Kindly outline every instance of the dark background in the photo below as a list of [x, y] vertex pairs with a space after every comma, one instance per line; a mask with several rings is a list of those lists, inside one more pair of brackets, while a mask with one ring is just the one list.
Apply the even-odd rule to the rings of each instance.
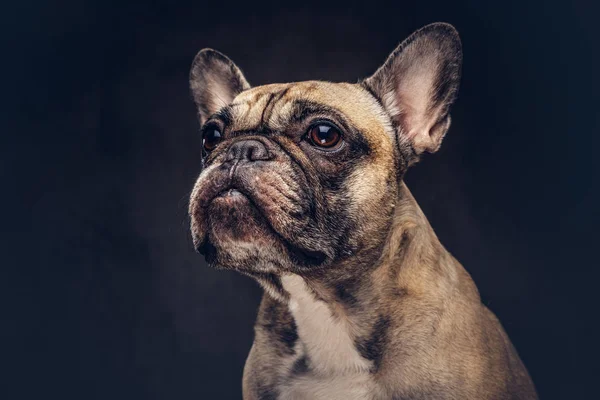
[[597, 367], [591, 354], [595, 321], [599, 204], [597, 149], [600, 123], [598, 5], [592, 2], [504, 1], [493, 5], [478, 0], [337, 4], [278, 3], [273, 5], [222, 1], [143, 2], [90, 0], [65, 2], [5, 1], [0, 17], [2, 53], [1, 121], [2, 245], [0, 288], [2, 295], [2, 372], [0, 397], [7, 399], [59, 398], [66, 399], [239, 399], [243, 364], [252, 341], [252, 327], [261, 291], [252, 280], [232, 273], [210, 270], [192, 249], [186, 214], [187, 198], [200, 168], [200, 137], [186, 78], [192, 58], [201, 47], [213, 47], [231, 56], [253, 85], [311, 79], [351, 81], [370, 75], [401, 40], [422, 25], [436, 21], [452, 22], [461, 33], [464, 49], [463, 80], [450, 131], [439, 154], [428, 157], [408, 173], [407, 181], [442, 241], [474, 277], [485, 303], [499, 316], [534, 379], [542, 399], [584, 399], [597, 393]]

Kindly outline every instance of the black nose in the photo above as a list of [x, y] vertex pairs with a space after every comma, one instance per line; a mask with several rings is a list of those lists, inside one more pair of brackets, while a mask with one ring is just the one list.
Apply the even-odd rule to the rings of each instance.
[[238, 141], [232, 144], [227, 153], [226, 160], [229, 161], [236, 159], [240, 161], [251, 161], [268, 160], [270, 157], [265, 145], [261, 141], [252, 139]]

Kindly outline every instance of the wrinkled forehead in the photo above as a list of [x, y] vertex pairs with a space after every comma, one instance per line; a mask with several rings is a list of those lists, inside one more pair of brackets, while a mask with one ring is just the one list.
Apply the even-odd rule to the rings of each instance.
[[293, 121], [310, 113], [323, 115], [332, 114], [341, 116], [368, 139], [381, 141], [381, 135], [389, 136], [389, 119], [378, 102], [365, 90], [358, 85], [345, 83], [334, 83], [315, 81], [259, 86], [243, 92], [234, 99], [229, 109], [231, 119], [232, 129], [242, 131], [268, 128], [274, 131], [283, 130]]

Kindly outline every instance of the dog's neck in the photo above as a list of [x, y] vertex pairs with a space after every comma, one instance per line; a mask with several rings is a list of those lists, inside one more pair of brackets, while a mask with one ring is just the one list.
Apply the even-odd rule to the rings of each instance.
[[458, 290], [476, 298], [478, 295], [466, 272], [440, 243], [423, 213], [406, 186], [401, 184], [392, 224], [382, 251], [377, 259], [371, 260], [372, 266], [357, 265], [367, 261], [358, 255], [340, 265], [333, 265], [329, 271], [339, 271], [338, 275], [331, 273], [326, 279], [317, 279], [295, 275], [286, 275], [281, 278], [282, 286], [288, 296], [286, 300], [297, 326], [299, 341], [314, 363], [313, 367], [325, 371], [357, 371], [378, 368], [382, 351], [373, 350], [373, 344], [379, 341], [378, 335], [386, 335], [386, 326], [397, 325], [402, 318], [402, 303], [417, 299], [439, 304]]

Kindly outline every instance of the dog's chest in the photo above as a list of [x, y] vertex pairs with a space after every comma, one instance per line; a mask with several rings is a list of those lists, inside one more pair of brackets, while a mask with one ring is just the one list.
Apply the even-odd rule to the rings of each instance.
[[303, 364], [303, 368], [293, 370], [289, 380], [283, 389], [281, 398], [305, 399], [362, 399], [369, 398], [368, 393], [372, 385], [370, 374], [372, 362], [362, 357], [356, 349], [352, 327], [349, 321], [334, 316], [324, 302], [316, 300], [314, 296], [308, 289], [302, 278], [291, 274], [282, 278], [283, 286], [290, 295], [289, 307], [296, 323], [299, 338], [296, 344], [296, 353], [300, 355], [298, 363]]
[[312, 376], [308, 375], [291, 379], [279, 388], [278, 392], [280, 400], [370, 400], [376, 398], [377, 389], [371, 379], [367, 376], [363, 374], [350, 374], [346, 376], [324, 377]]

